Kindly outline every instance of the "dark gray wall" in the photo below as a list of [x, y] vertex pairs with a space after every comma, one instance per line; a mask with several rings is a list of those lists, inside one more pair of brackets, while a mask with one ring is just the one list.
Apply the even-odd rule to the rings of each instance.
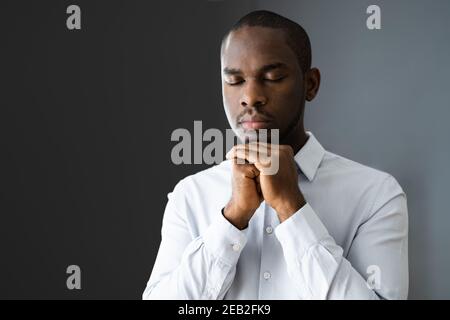
[[[450, 70], [448, 33], [450, 22], [450, 5], [445, 1], [376, 1], [382, 8], [382, 31], [370, 31], [365, 28], [365, 10], [370, 3], [363, 1], [263, 1], [80, 1], [0, 1], [0, 155], [0, 298], [140, 298], [154, 261], [160, 238], [160, 225], [167, 194], [182, 177], [205, 168], [201, 165], [175, 166], [170, 163], [170, 133], [177, 128], [193, 128], [193, 120], [203, 120], [204, 128], [227, 128], [220, 93], [219, 45], [222, 34], [240, 16], [256, 8], [269, 8], [302, 23], [311, 35], [314, 52], [313, 63], [322, 70], [323, 82], [318, 98], [308, 106], [306, 124], [329, 150], [392, 173], [407, 191], [410, 214], [411, 298], [450, 298], [450, 262], [448, 228], [450, 219], [446, 209], [449, 151], [446, 141], [450, 131], [447, 125], [449, 93], [446, 77]], [[65, 25], [67, 5], [75, 3], [82, 8], [82, 31], [68, 31]], [[66, 266], [78, 264], [82, 270], [82, 291], [69, 291], [66, 287]]]
[[[450, 127], [448, 123], [450, 119], [450, 2], [445, 0], [427, 1], [418, 0], [374, 1], [349, 0], [341, 1], [272, 1], [258, 0], [257, 8], [273, 10], [302, 24], [310, 35], [313, 48], [313, 64], [322, 70], [322, 85], [317, 99], [307, 105], [306, 118], [306, 127], [313, 131], [326, 148], [354, 160], [388, 172], [395, 176], [406, 192], [408, 200], [410, 229], [409, 240], [410, 274], [410, 298], [450, 298], [450, 235], [450, 213], [448, 207], [450, 172], [448, 166], [450, 162]], [[366, 28], [366, 8], [373, 3], [381, 7], [382, 30], [371, 31]]]
[[[59, 1], [0, 1], [0, 130], [1, 158], [0, 197], [0, 298], [140, 298], [151, 271], [160, 239], [161, 218], [167, 199], [167, 194], [182, 177], [205, 168], [201, 165], [175, 166], [170, 162], [171, 134], [175, 128], [193, 128], [193, 120], [203, 120], [204, 127], [225, 128], [227, 124], [221, 101], [219, 52], [220, 40], [230, 22], [251, 9], [248, 5], [224, 2], [194, 1], [93, 1], [87, 0]], [[66, 7], [75, 2], [82, 9], [82, 30], [70, 32], [66, 27]], [[82, 273], [82, 290], [69, 292], [66, 287], [66, 267], [73, 264], [80, 265]]]

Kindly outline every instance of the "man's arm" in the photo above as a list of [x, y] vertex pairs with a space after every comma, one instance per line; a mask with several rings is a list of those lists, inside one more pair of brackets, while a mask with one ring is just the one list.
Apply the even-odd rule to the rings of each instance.
[[[255, 166], [261, 173], [258, 177], [263, 198], [277, 213], [281, 223], [276, 229], [276, 235], [282, 246], [288, 269], [288, 273], [297, 287], [299, 296], [305, 299], [376, 299], [380, 297], [388, 299], [407, 299], [408, 285], [408, 223], [406, 197], [401, 188], [392, 176], [388, 176], [381, 185], [373, 203], [370, 218], [359, 227], [348, 254], [348, 260], [343, 257], [343, 250], [335, 242], [310, 205], [305, 202], [298, 185], [293, 153], [290, 146], [280, 146], [274, 150], [270, 145], [258, 143], [234, 146], [226, 157], [230, 159], [244, 159]], [[379, 288], [369, 288], [365, 279], [367, 272], [380, 272], [373, 277], [379, 276]], [[274, 174], [263, 174], [274, 157], [279, 164], [279, 170]], [[265, 159], [263, 164], [259, 159]]]
[[[398, 184], [393, 177], [389, 176], [384, 182], [374, 204], [371, 217], [365, 223], [360, 226], [349, 251], [347, 259], [343, 257], [343, 250], [335, 242], [311, 207], [307, 204], [296, 213], [277, 227], [276, 235], [282, 246], [289, 275], [293, 280], [301, 297], [308, 299], [406, 299], [408, 292], [408, 223], [406, 197]], [[370, 276], [375, 281], [370, 281], [370, 287], [366, 279]]]
[[201, 236], [193, 239], [188, 229], [187, 217], [176, 210], [176, 202], [169, 193], [169, 200], [165, 210], [161, 235], [162, 239], [153, 270], [143, 295], [143, 299], [223, 299], [233, 280], [236, 270], [236, 264], [242, 250], [247, 242], [245, 232], [239, 230], [229, 223], [219, 211], [216, 219]]

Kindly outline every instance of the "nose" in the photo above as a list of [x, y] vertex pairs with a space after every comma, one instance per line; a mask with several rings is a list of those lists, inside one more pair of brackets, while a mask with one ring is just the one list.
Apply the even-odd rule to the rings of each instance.
[[267, 97], [262, 89], [260, 84], [257, 83], [257, 81], [248, 80], [245, 84], [240, 101], [240, 105], [243, 107], [259, 107], [265, 105], [267, 102]]

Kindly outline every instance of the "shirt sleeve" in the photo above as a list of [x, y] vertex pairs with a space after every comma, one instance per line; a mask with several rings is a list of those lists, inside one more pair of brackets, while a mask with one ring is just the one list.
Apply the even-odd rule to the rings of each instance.
[[227, 220], [219, 210], [216, 218], [200, 237], [193, 238], [189, 231], [187, 217], [176, 210], [175, 201], [169, 194], [169, 199], [164, 213], [160, 247], [157, 256], [151, 275], [143, 295], [143, 299], [177, 299], [182, 300], [205, 299], [222, 299], [232, 284], [236, 270], [236, 265], [242, 250], [247, 242], [246, 232], [238, 229]]
[[408, 223], [406, 197], [401, 188], [393, 177], [389, 176], [382, 184], [373, 204], [371, 213], [368, 219], [360, 225], [346, 257], [343, 256], [343, 249], [337, 245], [313, 209], [308, 203], [292, 216], [277, 227], [275, 231], [277, 237], [281, 244], [289, 275], [297, 288], [299, 296], [305, 299], [406, 299], [408, 292]]

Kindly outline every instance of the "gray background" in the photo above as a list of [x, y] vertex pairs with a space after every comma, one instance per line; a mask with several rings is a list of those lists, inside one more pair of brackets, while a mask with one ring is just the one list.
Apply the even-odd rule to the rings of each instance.
[[[159, 244], [161, 220], [167, 194], [182, 177], [204, 169], [205, 165], [173, 166], [170, 160], [170, 133], [177, 128], [193, 129], [193, 120], [203, 120], [203, 128], [228, 128], [221, 101], [219, 54], [220, 38], [236, 19], [251, 10], [267, 8], [300, 22], [310, 34], [313, 47], [313, 64], [322, 70], [322, 85], [317, 99], [307, 105], [306, 125], [330, 151], [393, 174], [407, 192], [410, 221], [410, 298], [450, 298], [450, 238], [447, 231], [450, 221], [447, 208], [450, 154], [447, 140], [450, 135], [449, 112], [450, 1], [263, 1], [106, 1], [0, 1], [0, 140], [1, 144], [0, 199], [0, 298], [140, 298], [151, 270]], [[75, 3], [82, 8], [82, 31], [68, 31], [65, 25], [67, 5]], [[382, 9], [382, 30], [372, 32], [365, 27], [366, 7], [377, 3]], [[82, 272], [82, 290], [67, 291], [65, 269], [72, 264], [80, 265]]]

